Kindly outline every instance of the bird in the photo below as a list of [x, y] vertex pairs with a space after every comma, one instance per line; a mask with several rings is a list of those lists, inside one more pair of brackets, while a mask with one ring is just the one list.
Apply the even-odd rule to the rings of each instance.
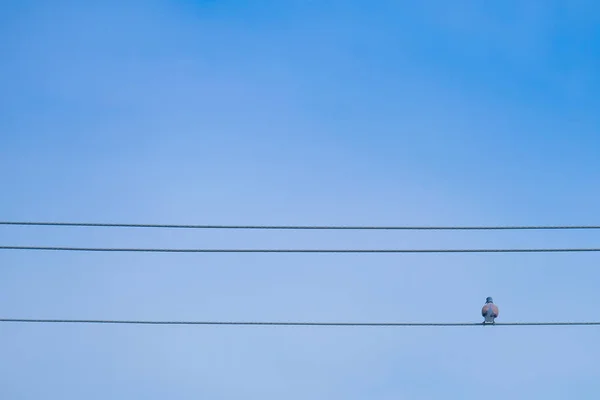
[[482, 308], [482, 315], [484, 318], [483, 324], [495, 324], [495, 318], [497, 318], [499, 314], [499, 309], [494, 303], [492, 297], [487, 297], [485, 305]]

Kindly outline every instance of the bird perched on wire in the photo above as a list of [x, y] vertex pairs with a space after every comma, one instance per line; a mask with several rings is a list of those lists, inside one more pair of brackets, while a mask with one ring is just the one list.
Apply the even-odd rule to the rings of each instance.
[[494, 324], [495, 322], [495, 318], [497, 318], [499, 313], [499, 309], [498, 308], [493, 302], [493, 301], [492, 297], [487, 297], [486, 302], [482, 309], [482, 316], [485, 318], [483, 323], [486, 324]]

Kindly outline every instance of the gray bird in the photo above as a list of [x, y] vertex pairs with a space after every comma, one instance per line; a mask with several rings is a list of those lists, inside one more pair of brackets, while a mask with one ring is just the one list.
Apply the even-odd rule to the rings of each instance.
[[498, 308], [493, 302], [493, 301], [492, 297], [487, 297], [486, 302], [482, 309], [482, 316], [485, 318], [483, 323], [486, 324], [494, 324], [495, 322], [495, 318], [497, 318], [499, 314], [499, 312]]

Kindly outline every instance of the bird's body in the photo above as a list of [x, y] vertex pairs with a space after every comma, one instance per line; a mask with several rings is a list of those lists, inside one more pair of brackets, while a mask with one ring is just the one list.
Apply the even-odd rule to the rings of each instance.
[[482, 308], [482, 315], [484, 318], [484, 324], [491, 324], [495, 323], [495, 318], [497, 318], [499, 314], [499, 310], [497, 306], [493, 303], [492, 297], [488, 297], [485, 304]]

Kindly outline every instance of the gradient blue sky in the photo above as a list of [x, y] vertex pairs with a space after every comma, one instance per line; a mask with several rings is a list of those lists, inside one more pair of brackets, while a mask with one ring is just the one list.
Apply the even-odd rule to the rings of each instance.
[[[0, 10], [0, 219], [164, 223], [311, 224], [600, 224], [600, 99], [600, 5], [594, 1], [421, 2], [417, 5], [388, 1], [112, 1], [3, 1]], [[0, 399], [372, 399], [489, 398], [596, 399], [600, 383], [598, 329], [592, 327], [400, 328], [183, 327], [3, 324], [0, 328]], [[485, 296], [493, 296], [500, 308], [500, 321], [600, 320], [598, 254], [125, 254], [6, 252], [0, 253], [0, 316], [32, 318], [127, 318], [136, 319], [478, 322]], [[292, 247], [403, 248], [600, 246], [599, 232], [219, 232], [0, 227], [2, 244], [35, 245], [181, 247]]]

